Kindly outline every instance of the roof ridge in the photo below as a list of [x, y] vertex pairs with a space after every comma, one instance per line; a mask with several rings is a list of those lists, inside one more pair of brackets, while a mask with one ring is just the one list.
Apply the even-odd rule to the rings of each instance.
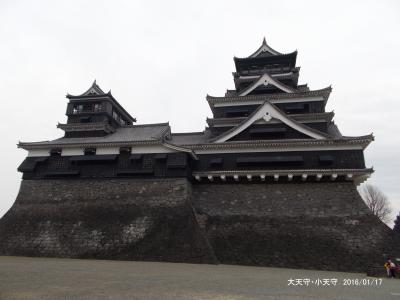
[[172, 136], [177, 135], [192, 135], [190, 134], [194, 135], [192, 134], [203, 135], [204, 133], [204, 131], [200, 132], [185, 132], [171, 133]]
[[119, 127], [122, 128], [129, 128], [146, 127], [155, 127], [160, 126], [158, 127], [165, 126], [169, 126], [169, 122], [165, 122], [163, 123], [153, 123], [145, 124], [129, 125], [124, 125]]
[[238, 96], [246, 96], [253, 91], [258, 87], [264, 85], [272, 85], [279, 89], [280, 90], [286, 93], [293, 93], [297, 90], [293, 88], [289, 86], [288, 86], [277, 79], [273, 78], [267, 71], [264, 71], [264, 73], [260, 75], [247, 87], [241, 91], [238, 92]]

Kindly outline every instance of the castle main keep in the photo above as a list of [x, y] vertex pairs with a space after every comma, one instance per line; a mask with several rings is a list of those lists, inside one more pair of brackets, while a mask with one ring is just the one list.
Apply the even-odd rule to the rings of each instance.
[[208, 126], [203, 132], [173, 133], [168, 123], [133, 125], [136, 121], [111, 94], [103, 91], [95, 82], [81, 95], [67, 95], [67, 124], [57, 124], [65, 135], [57, 140], [38, 142], [21, 142], [17, 145], [29, 153], [18, 169], [23, 175], [20, 191], [13, 206], [0, 221], [0, 254], [37, 256], [234, 264], [307, 268], [352, 271], [365, 271], [369, 262], [382, 260], [382, 255], [392, 253], [397, 242], [390, 229], [371, 214], [356, 190], [356, 185], [364, 181], [374, 171], [365, 165], [363, 150], [374, 140], [372, 135], [352, 137], [342, 135], [333, 120], [334, 114], [325, 109], [332, 87], [312, 91], [307, 84], [298, 84], [300, 68], [296, 66], [297, 51], [285, 55], [271, 48], [264, 39], [262, 46], [246, 58], [234, 58], [236, 70], [233, 74], [235, 88], [221, 97], [206, 96], [214, 117], [207, 119]]

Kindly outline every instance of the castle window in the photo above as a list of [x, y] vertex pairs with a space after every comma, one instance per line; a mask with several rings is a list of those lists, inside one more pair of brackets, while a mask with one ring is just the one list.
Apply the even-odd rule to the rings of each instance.
[[91, 118], [89, 117], [81, 117], [80, 120], [81, 123], [90, 123], [91, 122]]
[[237, 166], [271, 166], [292, 165], [301, 165], [303, 162], [303, 157], [298, 155], [282, 156], [278, 155], [276, 156], [272, 156], [250, 157], [238, 157], [236, 160]]
[[119, 154], [124, 153], [131, 153], [131, 147], [120, 147], [119, 151], [121, 153]]
[[310, 111], [309, 106], [309, 104], [299, 103], [290, 103], [285, 106], [285, 112], [288, 114], [294, 114], [307, 113]]
[[320, 165], [325, 165], [323, 166], [332, 165], [334, 161], [334, 157], [331, 155], [320, 155], [319, 157], [319, 161]]
[[167, 161], [167, 168], [170, 169], [182, 169], [186, 168], [187, 164], [187, 156], [184, 154], [178, 153], [180, 154], [171, 153], [173, 154], [168, 154]]
[[214, 158], [209, 161], [209, 166], [212, 167], [222, 167], [223, 163], [223, 159], [221, 158]]
[[114, 110], [112, 114], [112, 115], [115, 120], [118, 120], [119, 116]]
[[78, 114], [82, 112], [83, 110], [83, 105], [75, 105], [73, 108], [73, 114]]
[[63, 149], [57, 148], [53, 148], [55, 149], [51, 149], [50, 152], [50, 156], [61, 156], [62, 150]]
[[143, 155], [141, 154], [131, 154], [129, 159], [132, 161], [134, 161], [138, 162], [142, 161]]
[[94, 105], [94, 112], [97, 112], [102, 110], [102, 105], [97, 103], [95, 104]]
[[84, 155], [95, 155], [96, 153], [96, 148], [85, 148], [84, 151]]
[[244, 117], [249, 115], [249, 109], [245, 108], [236, 108], [229, 110], [225, 112], [225, 116], [229, 118], [230, 117]]
[[167, 154], [161, 153], [157, 153], [159, 154], [156, 154], [154, 158], [156, 159], [154, 160], [161, 161], [165, 161], [167, 158]]

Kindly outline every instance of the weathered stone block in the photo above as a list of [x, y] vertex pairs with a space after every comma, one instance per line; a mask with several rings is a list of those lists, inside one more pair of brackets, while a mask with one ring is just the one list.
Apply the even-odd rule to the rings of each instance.
[[352, 271], [366, 271], [369, 265], [382, 264], [383, 254], [395, 254], [400, 242], [390, 229], [370, 213], [352, 183], [336, 182], [329, 183], [251, 184], [192, 184], [185, 179], [89, 179], [85, 180], [24, 180], [15, 203], [8, 213], [0, 220], [0, 255], [54, 256], [61, 257], [118, 259], [208, 263], [218, 263]]

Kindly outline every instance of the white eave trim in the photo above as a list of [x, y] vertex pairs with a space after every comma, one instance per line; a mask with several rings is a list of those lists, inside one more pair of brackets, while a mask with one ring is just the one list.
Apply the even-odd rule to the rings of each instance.
[[294, 90], [282, 84], [267, 73], [265, 73], [261, 76], [260, 76], [258, 80], [257, 80], [243, 91], [239, 93], [239, 96], [245, 96], [247, 95], [258, 87], [264, 85], [266, 86], [270, 84], [287, 93], [292, 93], [295, 91]]
[[[235, 175], [240, 176], [246, 176], [250, 175], [255, 176], [262, 174], [277, 177], [274, 175], [294, 175], [296, 176], [305, 174], [306, 175], [318, 176], [319, 175], [329, 175], [333, 174], [335, 179], [339, 175], [344, 175], [350, 178], [350, 179], [357, 175], [361, 174], [361, 175], [375, 172], [374, 171], [373, 168], [364, 168], [362, 169], [282, 169], [272, 170], [268, 169], [262, 170], [230, 170], [202, 171], [192, 172], [193, 176], [205, 177], [212, 176], [218, 176], [222, 175], [229, 176]], [[347, 175], [351, 174], [351, 176]]]
[[164, 142], [162, 145], [170, 149], [178, 151], [183, 152], [189, 153], [192, 157], [193, 159], [198, 160], [198, 158], [195, 152], [191, 149], [190, 149], [183, 147], [168, 143]]
[[[217, 102], [211, 105], [213, 107], [222, 107], [233, 106], [252, 105], [258, 105], [262, 104], [266, 101], [264, 100], [242, 100], [242, 101], [234, 99], [234, 100], [229, 101]], [[309, 97], [300, 98], [279, 99], [275, 99], [267, 100], [271, 103], [287, 103], [308, 102], [312, 102], [325, 101], [325, 98], [322, 96], [313, 96]]]
[[337, 150], [341, 151], [346, 150], [362, 150], [364, 149], [362, 145], [332, 145], [330, 146], [293, 146], [271, 147], [262, 147], [244, 148], [240, 148], [232, 146], [231, 148], [219, 149], [195, 149], [196, 154], [200, 155], [205, 154], [211, 154], [242, 153], [254, 153], [285, 152], [297, 152], [324, 151]]
[[306, 135], [315, 139], [326, 139], [326, 137], [316, 132], [309, 130], [305, 127], [289, 118], [283, 114], [270, 103], [266, 101], [258, 111], [257, 111], [240, 125], [233, 130], [227, 134], [222, 136], [214, 141], [217, 143], [221, 143], [225, 142], [238, 134], [243, 131], [251, 125], [257, 121], [261, 119], [268, 123], [272, 118], [279, 120], [288, 126]]
[[[255, 79], [259, 77], [259, 75], [242, 75], [238, 77], [238, 79], [243, 80], [248, 80]], [[280, 73], [272, 74], [269, 76], [274, 77], [280, 77], [293, 75], [293, 72], [289, 72], [285, 73]]]

